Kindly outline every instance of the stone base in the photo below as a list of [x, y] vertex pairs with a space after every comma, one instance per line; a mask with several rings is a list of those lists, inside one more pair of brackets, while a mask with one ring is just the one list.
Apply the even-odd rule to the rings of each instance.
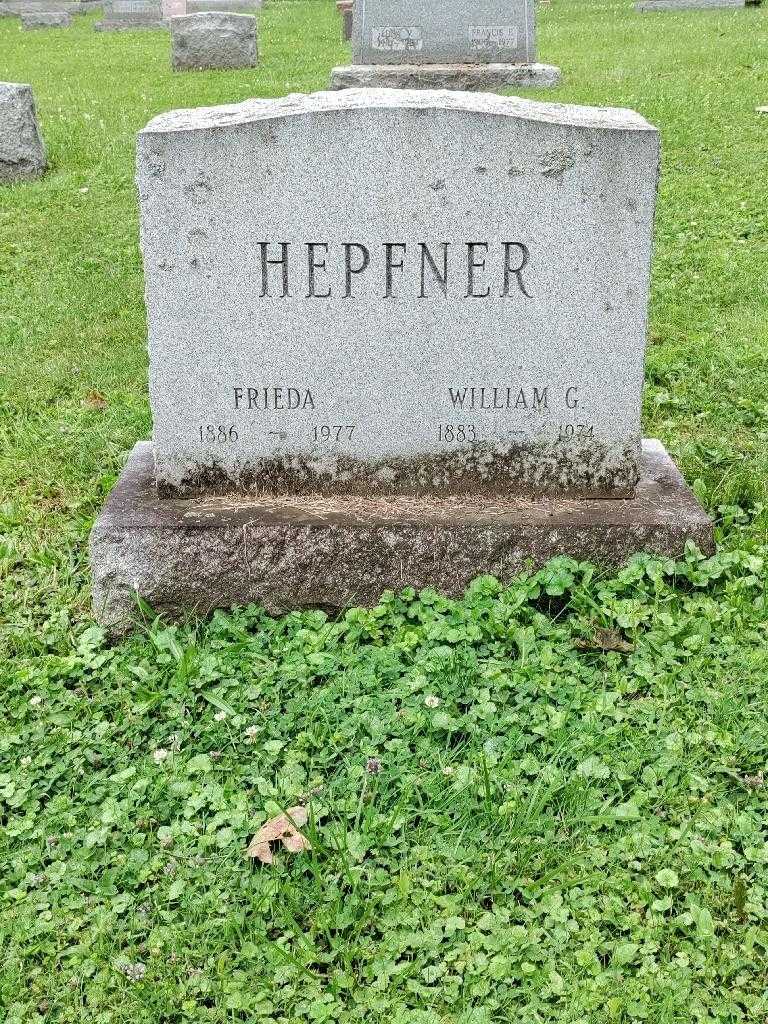
[[175, 617], [255, 602], [274, 614], [310, 606], [331, 609], [375, 604], [385, 589], [432, 587], [451, 596], [459, 596], [476, 576], [488, 573], [508, 582], [528, 565], [539, 566], [560, 553], [615, 568], [638, 550], [678, 557], [690, 539], [705, 553], [713, 550], [713, 526], [661, 444], [654, 440], [643, 442], [643, 472], [633, 499], [500, 499], [392, 497], [380, 498], [331, 498], [323, 497], [159, 499], [156, 495], [152, 444], [138, 443], [93, 529], [90, 541], [94, 610], [99, 621], [116, 633], [126, 632], [136, 614], [137, 593], [156, 611]]
[[336, 67], [331, 71], [330, 90], [353, 88], [445, 89], [467, 91], [489, 91], [506, 88], [543, 88], [559, 85], [561, 78], [560, 68], [550, 65], [536, 63], [532, 64], [455, 64], [393, 65], [353, 65]]

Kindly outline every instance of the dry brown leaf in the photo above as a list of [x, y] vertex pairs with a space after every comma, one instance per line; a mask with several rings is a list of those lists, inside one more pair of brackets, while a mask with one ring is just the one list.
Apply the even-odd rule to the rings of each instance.
[[634, 645], [624, 639], [618, 631], [601, 628], [596, 628], [591, 639], [580, 639], [575, 642], [576, 648], [587, 650], [598, 650], [606, 652], [633, 653], [635, 649]]
[[289, 852], [297, 853], [311, 849], [310, 843], [297, 829], [306, 824], [308, 819], [308, 812], [306, 807], [299, 805], [291, 808], [285, 813], [267, 821], [254, 836], [248, 847], [246, 855], [265, 864], [270, 864], [274, 861], [271, 843], [280, 841]]
[[107, 401], [103, 395], [96, 391], [91, 391], [85, 398], [82, 403], [83, 406], [99, 411], [104, 411], [107, 409], [108, 405]]

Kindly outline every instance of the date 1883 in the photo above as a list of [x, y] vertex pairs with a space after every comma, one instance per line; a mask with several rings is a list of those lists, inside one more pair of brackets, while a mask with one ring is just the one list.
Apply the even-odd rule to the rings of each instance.
[[477, 441], [477, 433], [474, 424], [438, 424], [438, 441], [448, 443], [471, 443]]

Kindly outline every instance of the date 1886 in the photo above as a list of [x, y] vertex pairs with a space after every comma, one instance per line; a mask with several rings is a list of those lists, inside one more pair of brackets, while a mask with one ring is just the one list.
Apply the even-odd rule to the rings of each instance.
[[200, 425], [199, 432], [200, 441], [204, 443], [231, 444], [236, 443], [240, 437], [234, 425]]

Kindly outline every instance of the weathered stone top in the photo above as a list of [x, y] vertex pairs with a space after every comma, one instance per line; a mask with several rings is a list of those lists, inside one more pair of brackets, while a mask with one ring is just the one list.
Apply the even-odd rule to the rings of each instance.
[[512, 118], [544, 124], [622, 131], [658, 132], [656, 128], [638, 113], [625, 108], [595, 107], [543, 102], [512, 97], [443, 90], [352, 89], [339, 92], [320, 92], [312, 94], [293, 94], [277, 99], [251, 99], [238, 104], [175, 110], [160, 115], [150, 121], [140, 134], [184, 132], [239, 125], [276, 118], [341, 110], [370, 109], [450, 110]]

